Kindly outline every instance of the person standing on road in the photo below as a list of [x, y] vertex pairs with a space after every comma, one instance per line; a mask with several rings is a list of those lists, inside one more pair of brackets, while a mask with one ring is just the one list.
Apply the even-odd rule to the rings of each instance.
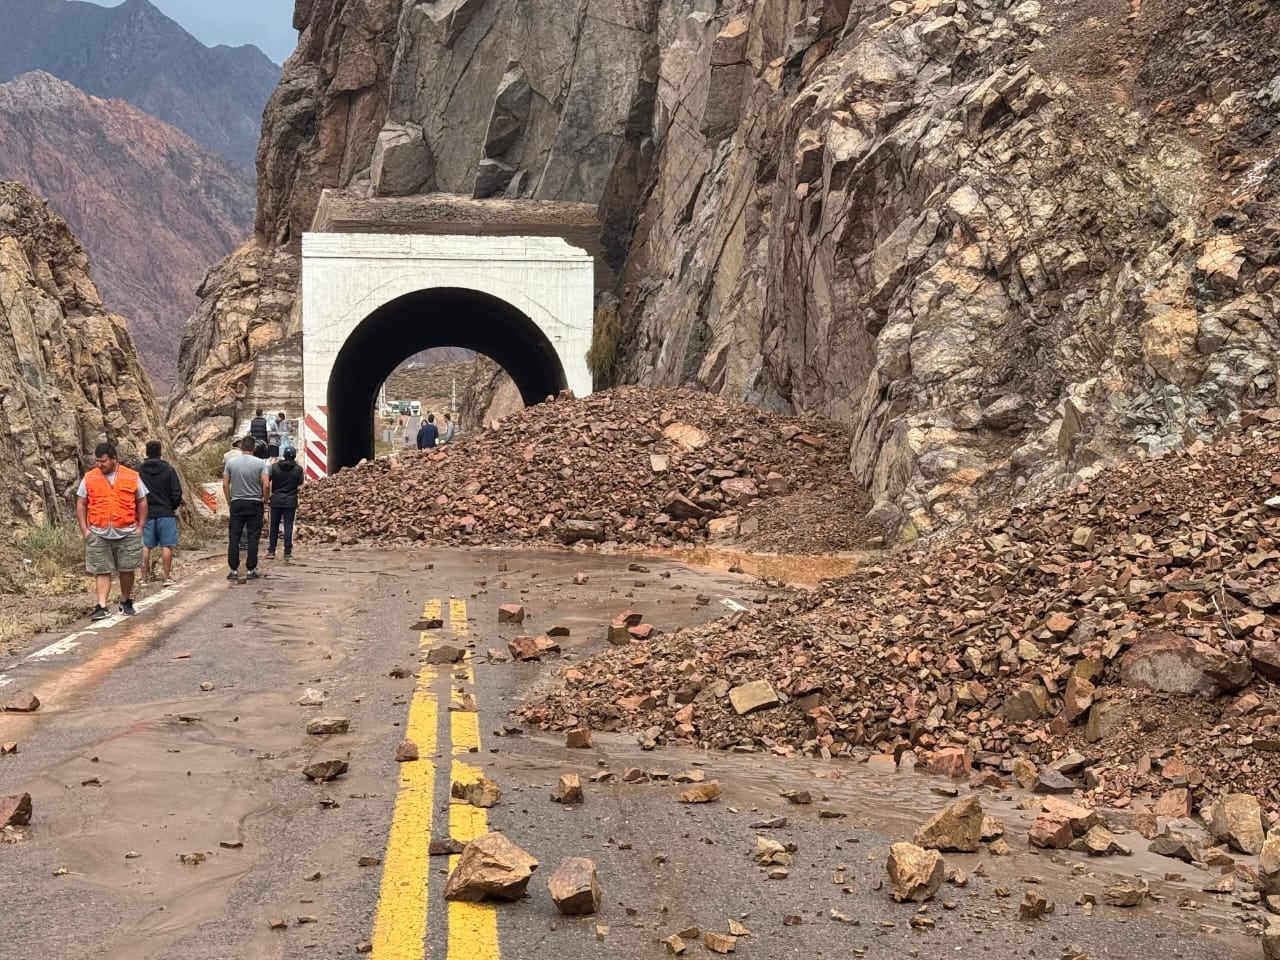
[[419, 430], [417, 437], [417, 448], [420, 450], [436, 448], [439, 435], [438, 427], [435, 424], [435, 419], [434, 414], [429, 414]]
[[441, 444], [449, 444], [454, 442], [456, 431], [456, 426], [452, 419], [451, 414], [447, 412], [444, 415], [444, 424], [443, 435], [441, 439]]
[[265, 445], [268, 443], [269, 433], [267, 421], [263, 414], [263, 410], [258, 408], [253, 419], [251, 420], [249, 430], [249, 435], [258, 441]]
[[147, 518], [143, 530], [143, 544], [142, 565], [145, 580], [154, 579], [151, 555], [152, 549], [161, 548], [164, 585], [171, 585], [175, 582], [172, 576], [173, 551], [179, 543], [177, 513], [183, 501], [182, 489], [177, 472], [161, 455], [162, 450], [160, 441], [151, 440], [146, 443], [146, 458], [138, 470], [147, 490]]
[[290, 560], [293, 552], [293, 534], [299, 490], [304, 481], [304, 471], [296, 462], [296, 451], [291, 447], [284, 451], [283, 458], [272, 466], [270, 474], [270, 529], [267, 556], [275, 560], [280, 531], [282, 523], [284, 538], [284, 560]]
[[241, 442], [241, 456], [228, 461], [224, 469], [223, 490], [230, 507], [230, 521], [228, 535], [228, 564], [230, 571], [226, 580], [235, 581], [239, 578], [241, 535], [247, 535], [246, 580], [257, 580], [260, 576], [257, 571], [259, 544], [262, 530], [264, 507], [270, 496], [270, 481], [269, 468], [265, 461], [253, 455], [258, 442], [250, 435]]
[[128, 616], [136, 614], [132, 594], [136, 572], [142, 565], [142, 541], [139, 529], [148, 522], [147, 487], [137, 472], [120, 464], [116, 447], [110, 442], [98, 444], [95, 450], [96, 469], [90, 471], [82, 478], [77, 491], [76, 514], [86, 545], [86, 571], [96, 578], [96, 605], [90, 619], [100, 621], [110, 616], [108, 605], [113, 573], [119, 575], [122, 613]]
[[278, 439], [277, 443], [281, 452], [288, 449], [296, 449], [291, 437], [289, 424], [284, 412], [280, 411], [277, 415], [275, 423], [275, 429]]

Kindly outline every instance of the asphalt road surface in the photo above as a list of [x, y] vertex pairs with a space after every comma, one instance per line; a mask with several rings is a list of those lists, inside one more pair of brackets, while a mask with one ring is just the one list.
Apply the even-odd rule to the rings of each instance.
[[[567, 750], [562, 738], [512, 728], [511, 705], [559, 664], [490, 663], [485, 653], [519, 631], [496, 621], [500, 603], [522, 602], [529, 614], [523, 633], [568, 626], [563, 663], [603, 646], [603, 625], [620, 609], [633, 608], [667, 630], [765, 599], [758, 581], [653, 559], [642, 573], [627, 570], [634, 558], [482, 551], [379, 551], [345, 548], [308, 554], [252, 585], [227, 586], [215, 565], [129, 619], [45, 639], [0, 663], [0, 698], [31, 688], [44, 704], [34, 716], [0, 715], [0, 741], [18, 741], [19, 753], [0, 757], [0, 795], [30, 791], [36, 814], [26, 834], [0, 847], [0, 957], [109, 960], [348, 957], [506, 960], [662, 957], [664, 938], [689, 928], [726, 933], [731, 919], [751, 931], [737, 940], [736, 955], [747, 958], [1063, 957], [1077, 948], [1090, 957], [1257, 958], [1261, 948], [1241, 934], [1248, 909], [1200, 891], [1189, 866], [1148, 855], [1087, 861], [1073, 854], [1032, 855], [1021, 840], [1013, 857], [947, 856], [970, 876], [924, 907], [893, 904], [883, 887], [887, 847], [948, 801], [933, 792], [941, 781], [870, 767], [669, 749], [644, 753], [630, 737], [597, 735], [592, 750]], [[501, 830], [542, 864], [522, 902], [495, 906], [447, 903], [443, 895], [451, 859], [429, 856], [430, 839], [468, 839], [488, 829]], [[544, 878], [570, 855], [595, 859], [604, 895], [599, 916], [569, 919], [556, 914]], [[1157, 899], [1138, 909], [1076, 907], [1077, 897], [1133, 875], [1149, 879]], [[669, 775], [693, 768], [720, 782], [725, 795], [713, 805], [681, 806]], [[499, 783], [503, 800], [488, 811], [449, 802], [450, 784], [482, 773]], [[772, 880], [749, 856], [761, 833], [797, 847], [788, 878]], [[982, 802], [1023, 836], [1030, 817], [1015, 797], [988, 794]], [[582, 774], [587, 802], [563, 808], [548, 797], [563, 772]], [[346, 776], [319, 786], [302, 777], [305, 764], [332, 756], [350, 761]], [[1057, 903], [1046, 921], [1018, 921], [1018, 905], [1030, 887]], [[428, 666], [424, 653], [444, 643], [473, 646], [458, 666]], [[308, 736], [304, 724], [319, 715], [350, 718], [346, 735]], [[398, 765], [393, 754], [406, 734], [420, 746], [421, 760]], [[818, 802], [798, 807], [779, 796], [787, 788], [810, 789]], [[649, 783], [619, 783], [631, 766], [653, 774]], [[780, 815], [789, 820], [782, 829], [754, 829], [751, 824]], [[442, 620], [443, 629], [414, 630], [423, 616]], [[616, 773], [611, 783], [587, 781], [603, 769]], [[685, 956], [713, 956], [695, 940]], [[479, 711], [452, 710], [473, 695]], [[324, 706], [299, 705], [317, 690]]]

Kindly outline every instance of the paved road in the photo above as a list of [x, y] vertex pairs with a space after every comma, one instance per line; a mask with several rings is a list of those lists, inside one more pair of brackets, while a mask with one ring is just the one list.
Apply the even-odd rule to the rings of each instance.
[[[629, 558], [463, 551], [381, 552], [343, 548], [277, 567], [258, 585], [227, 587], [214, 569], [139, 615], [0, 663], [1, 694], [33, 687], [46, 705], [33, 717], [0, 716], [0, 740], [19, 740], [20, 753], [0, 758], [0, 793], [31, 791], [37, 815], [25, 840], [0, 846], [0, 956], [107, 960], [343, 957], [370, 943], [373, 957], [471, 960], [663, 956], [662, 938], [691, 926], [724, 932], [731, 917], [752, 931], [736, 948], [743, 958], [945, 957], [980, 951], [992, 957], [1058, 957], [1074, 942], [1094, 957], [1256, 958], [1259, 949], [1236, 935], [1237, 914], [1190, 885], [1162, 881], [1172, 862], [1151, 857], [1084, 863], [1072, 855], [948, 858], [976, 875], [925, 909], [933, 929], [912, 928], [917, 908], [893, 905], [879, 885], [888, 844], [945, 801], [929, 792], [938, 782], [855, 767], [672, 750], [643, 753], [630, 738], [598, 736], [593, 751], [565, 750], [560, 737], [508, 733], [507, 710], [549, 667], [489, 663], [483, 653], [515, 632], [495, 622], [499, 603], [524, 602], [532, 633], [560, 623], [571, 630], [564, 659], [571, 662], [601, 643], [601, 623], [626, 606], [666, 629], [726, 612], [726, 600], [748, 606], [761, 590], [754, 581], [646, 560], [651, 573], [628, 572]], [[565, 856], [590, 855], [599, 865], [605, 903], [598, 918], [558, 918], [539, 876], [521, 903], [497, 907], [449, 904], [443, 898], [449, 860], [427, 856], [430, 838], [466, 838], [498, 828], [538, 857], [545, 875]], [[634, 767], [662, 774], [699, 766], [727, 790], [719, 804], [679, 806], [670, 782], [587, 784], [587, 803], [564, 809], [548, 799], [558, 774]], [[1113, 871], [1150, 876], [1164, 901], [1130, 912], [1101, 907], [1091, 918], [1073, 905], [1079, 891], [1100, 891]], [[779, 815], [790, 824], [770, 834], [799, 848], [788, 879], [771, 881], [750, 859], [755, 821]], [[489, 811], [448, 804], [450, 782], [481, 772], [500, 783], [504, 800]], [[311, 785], [300, 773], [308, 761], [329, 756], [349, 757], [351, 772], [331, 785]], [[1021, 924], [1016, 906], [1031, 883], [1059, 904], [1050, 921]], [[424, 665], [424, 651], [445, 642], [474, 644], [474, 655], [458, 667]], [[349, 716], [351, 732], [323, 740], [304, 734], [305, 720], [319, 715]], [[827, 798], [809, 807], [790, 806], [778, 793], [799, 784]], [[393, 751], [406, 734], [420, 746], [421, 761], [397, 765]], [[986, 801], [1012, 825], [1026, 819], [1015, 798]], [[479, 713], [448, 709], [463, 692], [476, 697]], [[310, 688], [326, 694], [323, 708], [297, 704]], [[414, 631], [422, 615], [444, 621], [441, 630]], [[1178, 909], [1183, 895], [1205, 905], [1197, 911]], [[396, 665], [411, 666], [418, 676], [389, 677]], [[695, 943], [688, 956], [711, 955]]]

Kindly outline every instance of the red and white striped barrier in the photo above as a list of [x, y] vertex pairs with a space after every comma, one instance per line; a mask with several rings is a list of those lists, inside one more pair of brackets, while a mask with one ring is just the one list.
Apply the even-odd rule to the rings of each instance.
[[326, 477], [328, 459], [327, 406], [321, 406], [307, 411], [304, 422], [306, 434], [304, 446], [305, 475], [308, 480], [314, 480]]

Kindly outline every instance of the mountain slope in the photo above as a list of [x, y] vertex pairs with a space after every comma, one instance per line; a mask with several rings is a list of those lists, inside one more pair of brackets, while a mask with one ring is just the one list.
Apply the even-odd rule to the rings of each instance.
[[207, 48], [146, 0], [129, 0], [111, 9], [75, 0], [0, 0], [0, 22], [5, 26], [5, 40], [0, 46], [0, 83], [34, 70], [45, 70], [94, 95], [123, 99], [182, 130], [213, 150], [251, 169], [255, 158], [263, 108], [281, 72], [256, 46]]
[[99, 440], [114, 441], [128, 462], [137, 462], [147, 439], [167, 440], [155, 399], [123, 319], [106, 311], [87, 272], [89, 262], [66, 225], [23, 185], [0, 182], [0, 481], [6, 493], [0, 503], [0, 542], [9, 542], [9, 530], [16, 522], [39, 523], [72, 517], [76, 484]]
[[0, 85], [0, 178], [23, 182], [44, 197], [71, 225], [92, 257], [94, 275], [109, 305], [126, 313], [150, 374], [163, 386], [173, 382], [183, 321], [196, 304], [195, 292], [209, 264], [228, 254], [250, 231], [254, 187], [249, 174], [201, 146], [185, 134], [121, 100], [99, 100], [46, 73], [31, 73]]

